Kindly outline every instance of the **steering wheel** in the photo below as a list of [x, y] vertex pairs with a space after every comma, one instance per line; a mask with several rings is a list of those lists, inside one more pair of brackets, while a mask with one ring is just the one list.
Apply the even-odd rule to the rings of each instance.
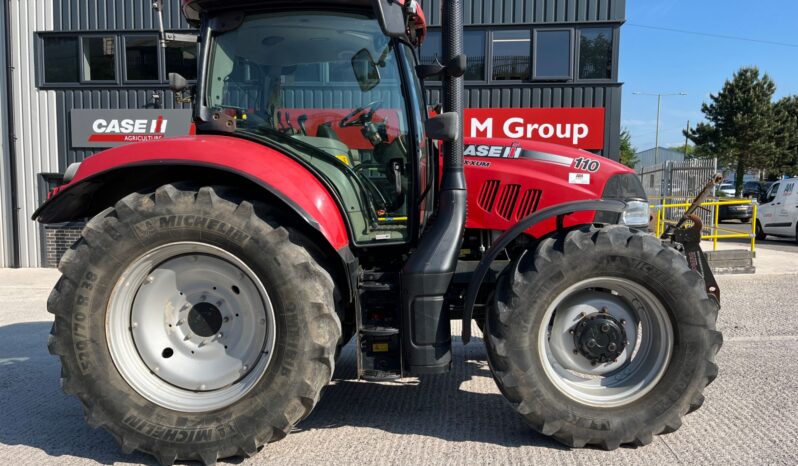
[[[354, 126], [362, 126], [371, 120], [376, 112], [381, 107], [382, 102], [378, 100], [356, 109], [341, 119], [339, 125], [341, 128]], [[367, 109], [368, 113], [364, 113]]]

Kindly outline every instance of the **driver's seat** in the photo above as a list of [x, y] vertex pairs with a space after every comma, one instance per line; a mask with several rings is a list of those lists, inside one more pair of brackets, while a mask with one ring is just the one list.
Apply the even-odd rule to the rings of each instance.
[[321, 124], [317, 129], [316, 137], [328, 138], [334, 140], [339, 141], [341, 140], [337, 133], [333, 130], [330, 124]]

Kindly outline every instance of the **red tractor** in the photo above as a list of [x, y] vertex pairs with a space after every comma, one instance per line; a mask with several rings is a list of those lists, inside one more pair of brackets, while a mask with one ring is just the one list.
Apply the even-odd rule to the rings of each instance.
[[[64, 181], [33, 217], [44, 223], [89, 218], [81, 237], [60, 260], [61, 277], [47, 303], [55, 318], [49, 350], [61, 358], [63, 389], [81, 400], [89, 424], [110, 430], [126, 452], [138, 450], [152, 454], [163, 464], [193, 459], [210, 465], [223, 456], [254, 455], [263, 444], [281, 439], [311, 411], [331, 379], [339, 348], [355, 337], [359, 378], [375, 382], [447, 372], [452, 363], [450, 319], [462, 319], [462, 343], [470, 341], [472, 319], [482, 328], [490, 367], [501, 392], [533, 428], [572, 447], [648, 444], [654, 435], [678, 430], [682, 416], [703, 404], [702, 390], [718, 374], [714, 360], [723, 338], [714, 328], [719, 307], [717, 288], [698, 249], [695, 231], [677, 227], [666, 242], [643, 232], [649, 219], [645, 194], [637, 177], [625, 166], [584, 151], [537, 143], [462, 137], [463, 75], [465, 68], [461, 1], [442, 0], [443, 44], [439, 63], [418, 65], [418, 48], [426, 33], [424, 14], [414, 0], [353, 0], [236, 1], [183, 0], [184, 15], [200, 29], [201, 65], [196, 87], [176, 75], [169, 76], [172, 88], [193, 101], [197, 135], [128, 145], [101, 152], [68, 169]], [[442, 113], [430, 118], [422, 81], [436, 74], [443, 80]]]

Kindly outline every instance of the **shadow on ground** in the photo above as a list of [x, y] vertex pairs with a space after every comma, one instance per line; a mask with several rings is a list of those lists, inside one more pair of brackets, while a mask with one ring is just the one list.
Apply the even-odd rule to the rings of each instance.
[[92, 429], [85, 422], [80, 404], [76, 399], [63, 393], [60, 387], [60, 362], [47, 352], [47, 340], [51, 326], [51, 322], [31, 322], [0, 326], [0, 431], [0, 443], [8, 445], [24, 445], [39, 449], [53, 457], [72, 456], [90, 459], [103, 464], [111, 464], [121, 461], [135, 463], [156, 464], [149, 456], [143, 454], [123, 455], [113, 438], [102, 429]]
[[[407, 380], [401, 383], [373, 384], [356, 381], [354, 347], [351, 343], [342, 352], [332, 385], [327, 388], [313, 413], [298, 425], [297, 430], [332, 429], [343, 426], [373, 428], [396, 434], [411, 434], [435, 437], [451, 441], [465, 441], [490, 443], [502, 446], [540, 446], [561, 449], [559, 444], [531, 430], [512, 409], [492, 385], [491, 375], [486, 362], [484, 346], [481, 339], [476, 338], [465, 348], [457, 338], [454, 343], [454, 365], [449, 374]], [[13, 324], [0, 327], [0, 443], [8, 445], [23, 445], [39, 449], [51, 457], [72, 456], [90, 459], [105, 464], [124, 462], [154, 464], [152, 458], [145, 454], [123, 455], [112, 437], [102, 429], [92, 429], [85, 423], [79, 402], [61, 391], [59, 380], [60, 366], [56, 358], [48, 353], [46, 345], [51, 325], [50, 321]], [[485, 393], [486, 387], [490, 387], [491, 393]]]

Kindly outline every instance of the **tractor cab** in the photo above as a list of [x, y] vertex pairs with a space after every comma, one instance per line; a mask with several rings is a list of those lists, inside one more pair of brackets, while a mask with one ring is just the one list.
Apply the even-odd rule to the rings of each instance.
[[[282, 8], [275, 2], [261, 2], [242, 13], [230, 13], [230, 2], [184, 2], [184, 11], [194, 12], [200, 28], [204, 46], [201, 80], [194, 93], [199, 131], [233, 133], [295, 154], [327, 180], [343, 202], [356, 245], [380, 245], [403, 244], [417, 237], [424, 220], [418, 212], [432, 212], [433, 150], [425, 135], [426, 107], [416, 68], [416, 51], [426, 31], [422, 15], [385, 3], [384, 9], [363, 8], [356, 2], [315, 2], [304, 8]], [[384, 16], [394, 14], [402, 17], [401, 33], [391, 32]], [[418, 27], [405, 28], [406, 21], [418, 22]]]

